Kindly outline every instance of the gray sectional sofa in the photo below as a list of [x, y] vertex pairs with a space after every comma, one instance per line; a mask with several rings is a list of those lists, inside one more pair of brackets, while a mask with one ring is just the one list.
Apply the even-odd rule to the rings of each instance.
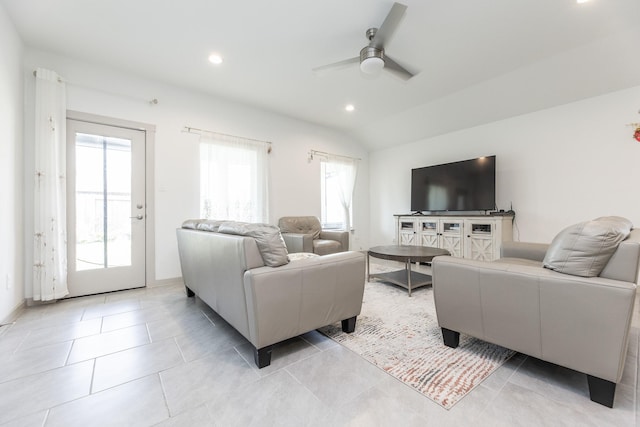
[[322, 256], [308, 254], [291, 261], [278, 228], [270, 225], [198, 220], [188, 220], [177, 231], [178, 246], [183, 278], [189, 296], [196, 295], [245, 337], [254, 347], [254, 360], [259, 369], [270, 364], [273, 344], [341, 320], [344, 332], [352, 332], [361, 309], [365, 279], [365, 256], [358, 252], [344, 252]]
[[[640, 259], [640, 229], [629, 229], [614, 238], [604, 218], [571, 227], [559, 234], [551, 245], [513, 242], [504, 243], [502, 250], [502, 258], [492, 263], [451, 257], [437, 257], [432, 262], [433, 284], [436, 312], [446, 346], [458, 347], [460, 333], [469, 335], [587, 374], [591, 400], [612, 408], [616, 385], [622, 377], [635, 301]], [[587, 235], [595, 228], [604, 230], [596, 239]], [[620, 224], [613, 225], [614, 232]], [[631, 224], [624, 223], [623, 229]]]

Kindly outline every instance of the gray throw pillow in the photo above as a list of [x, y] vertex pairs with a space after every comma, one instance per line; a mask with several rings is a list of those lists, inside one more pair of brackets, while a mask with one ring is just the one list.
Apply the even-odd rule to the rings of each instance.
[[544, 267], [562, 273], [585, 277], [594, 277], [600, 274], [619, 245], [630, 233], [633, 226], [629, 220], [621, 217], [601, 217], [594, 220], [578, 223], [563, 230], [554, 238], [547, 251], [543, 263]]
[[236, 222], [224, 222], [218, 227], [218, 232], [228, 234], [232, 234], [246, 236], [254, 238], [266, 266], [276, 267], [287, 264], [289, 261], [286, 245], [278, 227], [268, 224]]
[[187, 219], [189, 220], [185, 220], [182, 224], [182, 228], [189, 229], [196, 229], [197, 225], [203, 220], [199, 219]]
[[219, 230], [219, 226], [226, 221], [218, 220], [201, 220], [201, 221], [196, 227], [197, 230], [213, 232], [217, 232]]

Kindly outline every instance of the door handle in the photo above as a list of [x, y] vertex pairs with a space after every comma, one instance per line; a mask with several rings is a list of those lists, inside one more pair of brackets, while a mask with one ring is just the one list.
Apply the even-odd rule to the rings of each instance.
[[144, 218], [142, 214], [138, 214], [137, 216], [131, 216], [130, 219], [135, 219], [142, 220]]

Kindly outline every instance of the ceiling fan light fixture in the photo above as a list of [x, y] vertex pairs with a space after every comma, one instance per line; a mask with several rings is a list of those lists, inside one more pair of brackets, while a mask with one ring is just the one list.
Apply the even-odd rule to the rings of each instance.
[[360, 55], [360, 68], [362, 72], [373, 75], [378, 74], [383, 69], [385, 64], [383, 59], [384, 55], [382, 50], [372, 46], [367, 46], [361, 50]]
[[361, 61], [360, 66], [361, 71], [365, 73], [374, 75], [379, 73], [384, 67], [384, 63], [383, 59], [376, 57], [371, 57], [365, 59]]

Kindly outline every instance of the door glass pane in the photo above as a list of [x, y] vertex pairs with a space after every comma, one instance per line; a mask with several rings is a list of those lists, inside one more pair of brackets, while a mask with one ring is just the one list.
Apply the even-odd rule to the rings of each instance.
[[81, 133], [76, 133], [76, 271], [131, 265], [131, 140]]

